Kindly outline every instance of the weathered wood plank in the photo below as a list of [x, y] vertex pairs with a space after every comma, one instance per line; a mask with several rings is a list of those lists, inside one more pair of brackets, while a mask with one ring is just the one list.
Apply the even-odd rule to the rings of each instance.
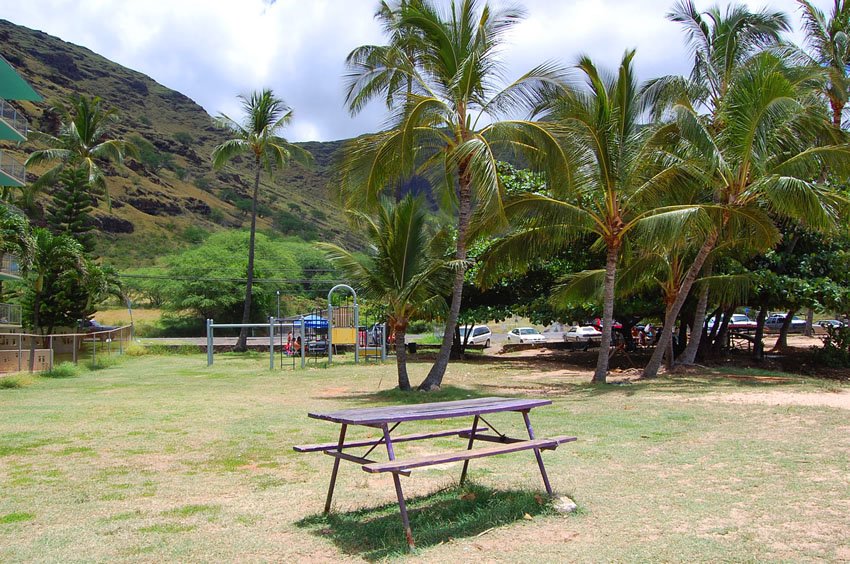
[[373, 408], [359, 408], [342, 410], [331, 412], [312, 412], [307, 415], [312, 418], [340, 423], [366, 425], [418, 420], [441, 419], [509, 411], [522, 411], [550, 404], [552, 400], [516, 398], [487, 397], [467, 400], [408, 405], [402, 405]]
[[[463, 432], [470, 433], [472, 428], [459, 428], [450, 430], [416, 433], [392, 437], [393, 443], [451, 436], [463, 436]], [[333, 450], [338, 449], [338, 443], [328, 443], [300, 445], [293, 446], [293, 449], [298, 452], [311, 452]], [[384, 443], [381, 438], [374, 438], [347, 442], [343, 446], [344, 449], [368, 446], [373, 446]], [[479, 430], [488, 431], [488, 427], [479, 427]]]
[[577, 440], [576, 437], [559, 436], [551, 438], [528, 440], [491, 447], [437, 454], [424, 456], [412, 459], [366, 464], [362, 466], [363, 470], [370, 473], [391, 472], [460, 461], [516, 452], [524, 450], [554, 448], [561, 444]]
[[[376, 462], [362, 457], [355, 456], [344, 452], [332, 451], [324, 451], [324, 454], [331, 456], [335, 458], [341, 459], [349, 461], [360, 464], [371, 464]], [[406, 476], [410, 476], [410, 471], [401, 470], [397, 473]]]
[[[526, 441], [529, 439], [517, 438], [499, 435], [483, 434], [475, 433], [475, 441], [494, 442], [504, 444], [509, 444]], [[469, 438], [471, 434], [471, 431], [465, 431], [459, 434], [461, 438]], [[541, 447], [541, 450], [553, 450], [557, 447]]]

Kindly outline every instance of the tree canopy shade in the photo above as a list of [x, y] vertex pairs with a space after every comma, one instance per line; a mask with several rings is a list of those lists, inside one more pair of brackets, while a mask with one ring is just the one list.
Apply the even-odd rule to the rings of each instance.
[[[492, 247], [480, 276], [485, 282], [505, 269], [525, 269], [531, 261], [557, 253], [586, 234], [594, 234], [599, 246], [606, 250], [602, 301], [603, 307], [602, 323], [605, 328], [613, 327], [614, 294], [618, 262], [627, 239], [639, 225], [670, 236], [695, 212], [689, 205], [673, 205], [683, 202], [688, 184], [676, 160], [665, 159], [662, 151], [665, 132], [640, 122], [644, 101], [633, 71], [634, 51], [626, 52], [616, 75], [605, 76], [588, 57], [582, 57], [577, 66], [585, 78], [587, 89], [567, 89], [548, 101], [549, 118], [558, 124], [564, 145], [576, 165], [568, 182], [548, 185], [547, 193], [528, 193], [509, 198], [504, 205], [515, 229]], [[611, 330], [604, 332], [593, 382], [605, 382], [608, 366], [608, 350], [611, 340]], [[568, 287], [577, 290], [598, 279], [587, 272], [570, 279]]]
[[[265, 169], [269, 175], [274, 168], [280, 169], [286, 166], [294, 159], [307, 164], [312, 160], [308, 152], [288, 142], [280, 136], [281, 131], [292, 121], [293, 113], [283, 100], [276, 98], [271, 90], [267, 89], [247, 96], [239, 96], [242, 105], [243, 115], [239, 122], [221, 113], [218, 119], [220, 124], [235, 136], [216, 147], [212, 154], [213, 168], [221, 168], [237, 156], [248, 154], [253, 158], [255, 176], [251, 204], [251, 219], [248, 252], [247, 281], [242, 319], [242, 323], [247, 324], [250, 320], [252, 295], [254, 276], [254, 261], [258, 196], [261, 170]], [[247, 328], [243, 327], [234, 350], [241, 351], [247, 350]]]
[[88, 184], [98, 195], [103, 194], [109, 203], [109, 194], [104, 175], [98, 161], [114, 161], [122, 164], [125, 155], [135, 156], [135, 147], [128, 141], [110, 138], [111, 130], [118, 118], [114, 109], [106, 109], [101, 99], [95, 96], [91, 98], [75, 95], [71, 98], [70, 107], [58, 106], [62, 121], [58, 137], [42, 133], [34, 133], [36, 140], [44, 142], [49, 148], [34, 151], [24, 164], [28, 167], [56, 161], [56, 165], [40, 177], [34, 186], [39, 187], [51, 185], [56, 181], [60, 171], [69, 163], [86, 171]]
[[404, 391], [411, 389], [406, 367], [405, 335], [411, 318], [425, 312], [442, 312], [445, 308], [445, 301], [442, 296], [447, 291], [451, 277], [449, 265], [443, 258], [445, 233], [441, 237], [429, 226], [427, 209], [422, 199], [408, 195], [396, 204], [385, 198], [374, 216], [353, 212], [356, 222], [366, 235], [369, 245], [364, 256], [357, 256], [335, 245], [324, 243], [318, 245], [327, 255], [350, 279], [362, 297], [386, 305], [389, 325], [395, 336], [399, 388]]
[[549, 124], [505, 118], [529, 111], [540, 102], [540, 93], [561, 83], [564, 71], [554, 64], [542, 64], [505, 86], [499, 52], [505, 44], [505, 34], [525, 16], [518, 8], [497, 9], [479, 0], [455, 0], [446, 8], [433, 0], [409, 0], [390, 6], [391, 36], [389, 46], [361, 46], [350, 55], [346, 102], [352, 114], [360, 111], [369, 101], [379, 97], [391, 108], [390, 127], [379, 134], [364, 136], [348, 146], [340, 171], [340, 195], [346, 207], [369, 210], [377, 208], [381, 194], [415, 173], [427, 176], [440, 192], [442, 206], [456, 217], [455, 259], [457, 264], [443, 339], [437, 360], [420, 388], [429, 389], [440, 385], [447, 366], [460, 307], [472, 217], [486, 217], [497, 223], [504, 221], [503, 188], [497, 174], [496, 148], [523, 155], [530, 167], [546, 172], [549, 182], [562, 183], [568, 175], [567, 160]]
[[[706, 188], [706, 211], [713, 225], [682, 283], [677, 300], [665, 318], [665, 326], [658, 347], [663, 349], [672, 337], [673, 326], [690, 289], [710, 252], [726, 230], [736, 231], [748, 225], [752, 243], [770, 247], [779, 240], [773, 217], [789, 218], [817, 230], [832, 230], [846, 203], [842, 197], [816, 181], [824, 167], [845, 171], [850, 167], [850, 148], [838, 138], [838, 133], [824, 118], [823, 108], [817, 95], [817, 87], [822, 77], [821, 69], [794, 66], [776, 54], [764, 52], [751, 57], [735, 71], [711, 118], [699, 113], [685, 96], [672, 106], [675, 127], [682, 144], [680, 150], [691, 172]], [[655, 376], [664, 350], [657, 350], [643, 373], [648, 377]]]

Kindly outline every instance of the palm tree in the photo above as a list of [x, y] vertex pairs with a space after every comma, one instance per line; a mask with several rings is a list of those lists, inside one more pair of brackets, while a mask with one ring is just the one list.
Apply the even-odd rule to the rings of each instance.
[[754, 54], [779, 44], [782, 32], [791, 31], [786, 14], [765, 9], [753, 13], [743, 4], [730, 4], [723, 13], [717, 5], [704, 12], [698, 11], [692, 0], [680, 0], [666, 17], [671, 21], [682, 24], [686, 33], [687, 45], [694, 62], [689, 77], [668, 76], [650, 81], [647, 88], [649, 96], [655, 99], [655, 105], [661, 111], [684, 96], [688, 98], [692, 104], [706, 109], [714, 116], [736, 72]]
[[318, 245], [336, 265], [351, 278], [362, 295], [376, 303], [386, 304], [389, 324], [395, 335], [395, 340], [399, 389], [411, 390], [406, 364], [405, 335], [410, 318], [424, 311], [444, 308], [443, 292], [447, 289], [449, 277], [448, 265], [441, 255], [444, 248], [428, 225], [426, 208], [422, 199], [407, 195], [397, 205], [384, 198], [375, 217], [353, 211], [358, 226], [364, 230], [370, 244], [364, 257], [357, 256], [335, 245], [324, 243]]
[[47, 144], [49, 148], [35, 151], [30, 155], [25, 164], [27, 167], [56, 161], [56, 165], [43, 174], [33, 186], [37, 189], [54, 184], [59, 173], [68, 163], [86, 170], [89, 186], [98, 193], [103, 193], [108, 203], [110, 199], [104, 175], [98, 161], [114, 161], [122, 164], [125, 155], [135, 155], [136, 149], [132, 143], [121, 139], [110, 139], [111, 127], [117, 122], [117, 115], [114, 109], [106, 109], [100, 97], [89, 98], [74, 94], [71, 99], [71, 108], [59, 107], [62, 119], [58, 137], [36, 132], [35, 137]]
[[775, 53], [763, 52], [747, 60], [731, 78], [711, 117], [702, 114], [685, 98], [672, 107], [678, 134], [686, 146], [684, 153], [692, 171], [710, 192], [705, 208], [713, 218], [714, 228], [710, 230], [683, 280], [676, 300], [668, 311], [658, 346], [644, 371], [644, 377], [655, 377], [660, 366], [664, 350], [672, 337], [673, 326], [699, 272], [718, 240], [728, 232], [737, 233], [741, 223], [749, 223], [752, 240], [777, 241], [777, 232], [772, 217], [792, 218], [816, 230], [833, 229], [844, 203], [842, 199], [815, 180], [826, 165], [842, 171], [850, 167], [850, 148], [844, 144], [827, 144], [836, 133], [823, 118], [817, 94], [820, 73], [818, 69], [793, 67]]
[[[31, 263], [34, 250], [34, 245], [31, 233], [29, 221], [20, 213], [14, 211], [4, 204], [0, 204], [0, 258], [5, 254], [16, 256], [21, 271], [25, 273]], [[0, 281], [0, 302], [3, 294], [2, 281]]]
[[[643, 100], [632, 68], [633, 50], [624, 54], [617, 75], [605, 79], [589, 57], [581, 58], [577, 66], [585, 76], [588, 89], [568, 91], [551, 102], [550, 117], [562, 127], [568, 153], [580, 164], [568, 185], [551, 185], [548, 194], [525, 194], [508, 200], [504, 207], [515, 228], [514, 232], [494, 245], [480, 273], [484, 279], [497, 275], [503, 269], [523, 269], [536, 258], [551, 256], [587, 234], [596, 235], [598, 245], [606, 250], [602, 298], [604, 330], [593, 381], [604, 384], [607, 375], [618, 261], [627, 238], [638, 228], [668, 233], [695, 212], [690, 206], [657, 207], [660, 203], [681, 197], [681, 189], [687, 186], [674, 162], [660, 159], [664, 132], [640, 123]], [[578, 293], [597, 282], [602, 271], [588, 271], [569, 278], [562, 297]]]
[[[292, 121], [293, 111], [280, 99], [275, 97], [270, 88], [247, 96], [239, 95], [244, 115], [241, 121], [237, 121], [223, 114], [219, 115], [218, 122], [236, 136], [215, 147], [212, 156], [213, 167], [219, 169], [239, 155], [248, 154], [253, 158], [254, 170], [254, 184], [252, 200], [247, 272], [246, 292], [242, 320], [242, 324], [248, 324], [250, 317], [254, 272], [254, 261], [257, 207], [261, 171], [264, 167], [269, 175], [274, 167], [281, 169], [294, 159], [307, 164], [310, 160], [309, 152], [286, 141], [279, 134]], [[247, 348], [247, 328], [243, 326], [234, 350], [244, 352]]]
[[[440, 386], [448, 363], [459, 312], [473, 216], [477, 214], [503, 221], [502, 197], [503, 189], [497, 174], [495, 144], [524, 155], [530, 166], [548, 172], [550, 181], [560, 182], [566, 170], [566, 159], [548, 125], [525, 120], [502, 120], [510, 113], [531, 108], [538, 102], [537, 92], [560, 82], [562, 74], [556, 65], [540, 65], [504, 88], [498, 88], [502, 73], [497, 51], [504, 43], [505, 33], [523, 18], [523, 11], [516, 9], [497, 10], [478, 0], [454, 0], [446, 13], [432, 0], [407, 0], [396, 7], [393, 28], [404, 31], [409, 52], [391, 45], [385, 48], [361, 47], [350, 57], [347, 104], [354, 115], [372, 99], [381, 96], [393, 110], [392, 125], [387, 131], [362, 138], [349, 147], [341, 169], [340, 194], [348, 208], [375, 209], [381, 193], [416, 173], [426, 174], [441, 191], [443, 204], [456, 218], [455, 259], [460, 266], [456, 269], [443, 339], [437, 360], [419, 389], [431, 389]], [[371, 51], [375, 57], [354, 55]]]
[[827, 71], [828, 81], [824, 90], [832, 111], [832, 122], [837, 128], [841, 128], [843, 111], [848, 101], [848, 93], [850, 93], [850, 78], [846, 69], [850, 63], [850, 4], [844, 0], [834, 0], [832, 10], [828, 17], [808, 0], [797, 0], [801, 8], [805, 41], [811, 52], [812, 59]]

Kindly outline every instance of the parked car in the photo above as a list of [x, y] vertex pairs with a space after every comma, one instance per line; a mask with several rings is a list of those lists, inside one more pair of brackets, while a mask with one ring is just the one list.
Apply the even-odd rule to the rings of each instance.
[[598, 343], [601, 341], [602, 333], [592, 326], [573, 326], [568, 331], [563, 334], [563, 338], [564, 342], [591, 343]]
[[[750, 329], [754, 330], [757, 326], [757, 322], [752, 320], [745, 314], [733, 314], [729, 322], [728, 327], [730, 329]], [[713, 317], [708, 319], [707, 325], [710, 331], [716, 322], [716, 318]]]
[[102, 324], [93, 319], [89, 320], [85, 320], [81, 321], [80, 325], [80, 329], [84, 332], [89, 333], [93, 333], [105, 331], [111, 331], [119, 328], [115, 326], [105, 325]]
[[492, 332], [488, 326], [484, 325], [473, 326], [470, 332], [469, 326], [464, 326], [460, 328], [461, 336], [462, 340], [468, 331], [469, 333], [467, 340], [467, 344], [480, 345], [484, 344], [484, 347], [489, 347], [491, 343]]
[[542, 343], [546, 342], [546, 337], [544, 336], [536, 329], [527, 327], [526, 327], [512, 329], [507, 335], [507, 342], [512, 343], [512, 342], [525, 343]]
[[823, 320], [816, 322], [819, 326], [825, 329], [830, 327], [834, 329], [845, 327], [845, 323], [841, 321], [833, 319], [828, 320]]
[[[765, 327], [772, 330], [776, 331], [780, 330], [786, 318], [786, 314], [773, 314], [768, 316], [765, 322]], [[789, 328], [789, 332], [796, 333], [802, 333], [806, 324], [805, 320], [794, 316], [791, 321], [791, 324]]]

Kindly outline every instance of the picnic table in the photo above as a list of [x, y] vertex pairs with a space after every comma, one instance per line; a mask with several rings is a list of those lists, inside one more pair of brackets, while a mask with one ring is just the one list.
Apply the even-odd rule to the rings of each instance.
[[[553, 450], [561, 444], [574, 441], [576, 437], [560, 436], [549, 438], [536, 438], [530, 420], [529, 413], [531, 409], [551, 404], [551, 400], [486, 397], [476, 399], [371, 408], [358, 408], [327, 412], [312, 412], [307, 415], [311, 418], [337, 423], [341, 426], [337, 442], [293, 446], [296, 452], [321, 452], [334, 458], [324, 512], [330, 512], [340, 461], [358, 463], [366, 473], [392, 473], [403, 526], [408, 546], [412, 549], [415, 545], [408, 517], [400, 476], [409, 476], [412, 469], [460, 461], [464, 462], [459, 483], [464, 484], [470, 460], [533, 449], [547, 494], [553, 495], [540, 450]], [[405, 459], [396, 459], [394, 444], [450, 436], [467, 439], [466, 449]], [[392, 435], [402, 423], [456, 418], [472, 416], [472, 426], [399, 435]], [[483, 416], [503, 412], [521, 412], [528, 435], [527, 439], [510, 437], [498, 431]], [[381, 430], [381, 437], [346, 442], [347, 428], [353, 424]], [[368, 458], [376, 448], [383, 445], [387, 450], [388, 462], [379, 462]], [[475, 441], [497, 444], [493, 446], [473, 448]], [[366, 448], [365, 454], [352, 454], [348, 449]]]

